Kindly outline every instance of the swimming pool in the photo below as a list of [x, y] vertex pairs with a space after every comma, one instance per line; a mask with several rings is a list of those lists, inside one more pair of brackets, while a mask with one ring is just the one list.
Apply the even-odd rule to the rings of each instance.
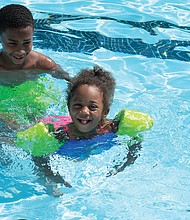
[[[1, 147], [0, 162], [0, 203], [0, 219], [99, 219], [143, 220], [147, 219], [162, 220], [190, 220], [190, 203], [189, 199], [190, 183], [190, 163], [189, 136], [190, 108], [189, 99], [190, 95], [189, 82], [190, 59], [189, 55], [190, 5], [185, 1], [156, 1], [146, 0], [124, 1], [120, 0], [114, 1], [56, 1], [52, 3], [48, 0], [39, 2], [34, 1], [9, 1], [9, 3], [20, 3], [26, 5], [33, 11], [36, 22], [36, 29], [33, 48], [54, 58], [62, 67], [73, 75], [82, 68], [98, 64], [113, 72], [117, 83], [115, 98], [109, 115], [111, 119], [121, 108], [135, 109], [146, 112], [153, 116], [155, 122], [153, 128], [144, 134], [144, 140], [138, 157], [135, 162], [116, 175], [107, 177], [106, 175], [115, 165], [125, 163], [126, 152], [125, 137], [118, 137], [119, 144], [99, 154], [92, 155], [86, 160], [77, 162], [56, 156], [52, 156], [51, 165], [54, 171], [58, 170], [67, 181], [72, 184], [72, 188], [60, 186], [60, 190], [65, 194], [57, 199], [45, 190], [43, 179], [34, 173], [35, 167], [30, 156], [15, 147], [4, 144]], [[48, 111], [59, 113], [57, 109], [53, 108]], [[0, 6], [4, 6], [7, 2], [2, 0]], [[55, 83], [61, 87], [58, 79]]]

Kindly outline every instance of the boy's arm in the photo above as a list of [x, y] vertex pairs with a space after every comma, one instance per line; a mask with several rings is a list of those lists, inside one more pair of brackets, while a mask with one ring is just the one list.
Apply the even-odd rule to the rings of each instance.
[[71, 79], [70, 75], [68, 74], [70, 73], [68, 73], [62, 69], [60, 65], [57, 65], [56, 67], [51, 70], [50, 74], [54, 77], [60, 79], [64, 79], [68, 81], [72, 80]]
[[33, 57], [35, 57], [34, 61], [36, 58], [37, 65], [35, 64], [36, 68], [40, 70], [50, 74], [51, 76], [55, 78], [62, 79], [69, 81], [71, 80], [71, 78], [67, 72], [62, 69], [60, 65], [59, 65], [53, 60], [49, 57], [39, 53], [35, 51], [33, 51]]
[[2, 122], [4, 127], [8, 128], [13, 131], [18, 130], [20, 127], [19, 123], [17, 123], [16, 119], [14, 120], [9, 119], [9, 118], [2, 113], [0, 111], [0, 122]]

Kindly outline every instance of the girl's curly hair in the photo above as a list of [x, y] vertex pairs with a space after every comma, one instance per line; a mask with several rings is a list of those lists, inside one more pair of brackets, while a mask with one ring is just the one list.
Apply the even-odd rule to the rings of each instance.
[[66, 94], [67, 104], [69, 108], [69, 106], [70, 100], [73, 96], [77, 88], [82, 85], [88, 85], [95, 86], [102, 92], [103, 96], [103, 100], [104, 110], [109, 110], [111, 103], [112, 105], [114, 95], [115, 87], [115, 80], [112, 76], [111, 73], [105, 70], [101, 67], [96, 65], [91, 69], [83, 69], [74, 77], [72, 79], [68, 84], [67, 91], [66, 89]]

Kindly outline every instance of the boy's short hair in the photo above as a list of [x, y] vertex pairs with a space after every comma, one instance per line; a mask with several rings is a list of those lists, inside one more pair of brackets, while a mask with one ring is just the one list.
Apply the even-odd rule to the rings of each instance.
[[27, 8], [25, 6], [17, 4], [9, 4], [11, 5], [7, 5], [0, 9], [0, 34], [6, 31], [6, 29], [11, 28], [25, 28], [28, 26], [30, 26], [34, 28], [34, 20], [31, 11]]
[[115, 79], [113, 78], [111, 73], [98, 66], [95, 66], [91, 69], [84, 69], [79, 72], [76, 76], [72, 78], [72, 80], [68, 83], [68, 87], [66, 91], [66, 94], [67, 104], [69, 108], [69, 103], [77, 88], [82, 85], [87, 85], [96, 86], [103, 94], [103, 100], [104, 110], [109, 110], [111, 103], [112, 105], [115, 88]]

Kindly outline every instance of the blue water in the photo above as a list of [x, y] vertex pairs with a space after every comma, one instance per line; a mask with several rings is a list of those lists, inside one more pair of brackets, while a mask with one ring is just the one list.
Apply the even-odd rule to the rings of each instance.
[[[111, 71], [116, 79], [117, 86], [113, 104], [109, 114], [110, 118], [114, 117], [115, 113], [123, 108], [134, 109], [149, 113], [154, 119], [154, 125], [152, 129], [144, 134], [144, 139], [137, 159], [129, 166], [115, 175], [107, 177], [106, 175], [114, 166], [125, 162], [127, 137], [118, 137], [118, 144], [109, 149], [98, 154], [91, 155], [88, 159], [81, 161], [75, 161], [56, 155], [52, 155], [50, 163], [53, 170], [59, 172], [74, 187], [70, 188], [60, 185], [60, 190], [65, 194], [58, 198], [54, 197], [45, 189], [43, 179], [34, 172], [35, 165], [30, 156], [14, 146], [3, 144], [1, 148], [0, 165], [0, 215], [1, 219], [82, 219], [96, 220], [107, 219], [136, 220], [190, 220], [190, 152], [189, 148], [190, 120], [190, 93], [189, 82], [190, 58], [189, 54], [190, 48], [190, 4], [186, 1], [150, 1], [144, 0], [136, 1], [57, 1], [34, 1], [9, 1], [9, 3], [22, 3], [31, 9], [36, 20], [36, 30], [34, 40], [34, 49], [51, 57], [73, 76], [81, 69], [98, 64]], [[48, 110], [52, 113], [60, 113], [57, 109], [53, 108]], [[4, 0], [0, 4], [0, 8], [8, 3]], [[55, 80], [56, 83], [60, 86], [60, 80]], [[67, 85], [63, 82], [63, 89]], [[50, 22], [46, 22], [48, 17]]]

